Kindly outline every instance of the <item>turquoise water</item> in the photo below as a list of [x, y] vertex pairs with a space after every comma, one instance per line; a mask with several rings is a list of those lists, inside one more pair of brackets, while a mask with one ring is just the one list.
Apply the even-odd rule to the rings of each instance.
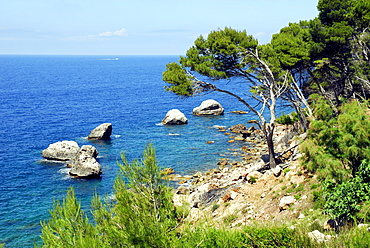
[[[214, 168], [220, 157], [231, 156], [229, 148], [239, 148], [245, 144], [240, 142], [228, 143], [228, 138], [214, 127], [216, 125], [229, 127], [235, 124], [243, 123], [255, 117], [250, 115], [236, 115], [229, 112], [233, 110], [247, 110], [244, 106], [225, 95], [216, 93], [184, 99], [163, 90], [162, 74], [167, 63], [177, 61], [179, 56], [118, 56], [118, 60], [109, 56], [16, 56], [0, 55], [0, 166], [1, 170], [0, 195], [0, 243], [6, 243], [6, 247], [31, 247], [35, 241], [39, 241], [40, 229], [40, 221], [48, 218], [48, 212], [54, 199], [62, 199], [68, 187], [73, 186], [84, 207], [88, 208], [91, 195], [96, 191], [100, 194], [108, 194], [112, 192], [113, 181], [118, 170], [116, 161], [122, 151], [126, 151], [127, 157], [131, 160], [141, 155], [145, 145], [152, 142], [156, 148], [159, 162], [162, 166], [171, 167], [178, 173], [183, 175]], [[80, 145], [90, 144], [95, 146], [99, 152], [99, 162], [102, 166], [103, 174], [101, 179], [93, 180], [76, 180], [67, 176], [64, 164], [48, 162], [42, 159], [40, 152], [50, 144], [61, 140], [74, 140]], [[225, 115], [216, 117], [200, 117], [192, 116], [192, 109], [207, 99], [215, 99], [225, 107]], [[85, 138], [93, 128], [104, 122], [113, 123], [113, 132], [111, 141], [89, 141]], [[161, 126], [160, 122], [171, 108], [179, 108], [189, 118], [189, 124], [181, 126]], [[174, 136], [169, 133], [180, 134]], [[206, 143], [212, 140], [213, 144]]]

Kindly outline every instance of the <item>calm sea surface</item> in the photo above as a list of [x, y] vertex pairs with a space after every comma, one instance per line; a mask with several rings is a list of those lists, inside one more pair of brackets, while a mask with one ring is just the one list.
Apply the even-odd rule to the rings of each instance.
[[[6, 247], [32, 247], [34, 242], [39, 242], [40, 228], [40, 221], [48, 218], [52, 202], [63, 198], [68, 188], [73, 186], [85, 209], [89, 207], [92, 194], [96, 191], [102, 195], [111, 193], [114, 178], [118, 171], [116, 161], [122, 151], [126, 151], [127, 157], [131, 160], [140, 156], [145, 145], [152, 142], [156, 148], [159, 162], [162, 166], [171, 167], [179, 174], [189, 174], [214, 168], [219, 158], [232, 156], [229, 148], [237, 149], [246, 144], [238, 142], [230, 144], [227, 137], [216, 129], [215, 125], [230, 127], [235, 124], [244, 123], [254, 116], [231, 114], [231, 110], [246, 110], [244, 106], [224, 94], [214, 94], [184, 99], [163, 90], [162, 74], [167, 63], [177, 61], [179, 56], [119, 56], [118, 58], [110, 56], [16, 56], [0, 55], [0, 166], [1, 170], [0, 189], [0, 243], [6, 243]], [[41, 151], [50, 144], [64, 140], [74, 140], [80, 145], [94, 145], [99, 153], [99, 161], [104, 172], [100, 180], [80, 180], [69, 178], [64, 164], [47, 162], [41, 158]], [[225, 107], [225, 115], [218, 117], [196, 117], [191, 114], [193, 108], [199, 106], [202, 101], [208, 99], [215, 99]], [[84, 139], [94, 127], [106, 122], [113, 123], [112, 139], [106, 142], [90, 141]], [[189, 118], [189, 124], [181, 126], [163, 126], [159, 124], [169, 109], [178, 108]], [[206, 144], [212, 140], [215, 144]]]

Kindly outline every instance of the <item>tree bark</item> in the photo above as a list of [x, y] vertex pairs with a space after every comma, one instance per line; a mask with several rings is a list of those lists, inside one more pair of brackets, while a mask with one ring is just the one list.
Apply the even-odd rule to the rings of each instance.
[[276, 124], [272, 123], [270, 124], [264, 124], [263, 127], [263, 131], [265, 135], [267, 143], [269, 155], [269, 162], [270, 168], [275, 168], [277, 164], [275, 156], [274, 145], [273, 140], [273, 136], [275, 125]]

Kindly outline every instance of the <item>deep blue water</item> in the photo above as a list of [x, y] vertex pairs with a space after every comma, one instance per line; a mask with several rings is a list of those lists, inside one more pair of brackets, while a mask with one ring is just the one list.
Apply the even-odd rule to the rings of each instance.
[[[177, 61], [179, 56], [118, 56], [118, 61], [111, 56], [20, 56], [0, 55], [0, 166], [1, 170], [0, 193], [0, 243], [6, 243], [6, 247], [32, 247], [34, 242], [38, 242], [40, 233], [40, 221], [48, 219], [53, 200], [63, 198], [69, 186], [73, 186], [84, 207], [88, 208], [92, 194], [96, 191], [102, 195], [111, 193], [114, 178], [118, 171], [116, 161], [122, 151], [126, 151], [127, 157], [131, 160], [141, 155], [145, 145], [152, 142], [156, 148], [159, 162], [162, 166], [171, 167], [179, 174], [190, 174], [196, 171], [204, 171], [214, 167], [221, 156], [232, 156], [228, 148], [238, 148], [245, 144], [237, 142], [230, 144], [226, 136], [212, 126], [217, 125], [228, 127], [235, 124], [244, 123], [253, 116], [231, 114], [231, 110], [246, 110], [244, 106], [227, 96], [219, 93], [184, 99], [163, 90], [162, 74], [167, 63]], [[99, 152], [99, 162], [102, 166], [103, 174], [101, 180], [80, 180], [70, 178], [66, 173], [64, 164], [44, 162], [40, 152], [50, 144], [61, 140], [74, 140], [80, 145], [93, 144]], [[193, 108], [206, 99], [215, 99], [225, 107], [225, 115], [217, 117], [196, 117], [191, 114]], [[113, 124], [112, 140], [106, 142], [90, 141], [84, 139], [93, 128], [104, 122], [109, 122]], [[158, 125], [171, 108], [179, 108], [189, 118], [189, 124], [181, 126], [166, 126]], [[177, 132], [178, 136], [172, 136], [168, 134]], [[211, 139], [215, 144], [207, 144]]]

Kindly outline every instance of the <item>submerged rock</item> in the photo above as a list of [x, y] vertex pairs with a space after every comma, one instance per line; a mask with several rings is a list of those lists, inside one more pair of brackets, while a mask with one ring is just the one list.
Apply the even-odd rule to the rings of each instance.
[[179, 125], [186, 124], [188, 123], [188, 119], [186, 117], [180, 110], [176, 109], [171, 109], [173, 110], [168, 111], [166, 115], [162, 121], [163, 124], [166, 125]]
[[42, 157], [43, 157], [49, 160], [67, 161], [75, 157], [78, 152], [79, 152], [80, 148], [76, 142], [72, 141], [60, 141], [49, 145], [49, 147], [43, 150], [42, 153]]
[[98, 177], [102, 174], [101, 165], [97, 162], [96, 158], [98, 154], [98, 152], [95, 147], [94, 147], [90, 145], [83, 145], [77, 155], [67, 163], [67, 167], [71, 167], [69, 174], [76, 177], [81, 178], [91, 178]]
[[103, 123], [91, 131], [87, 139], [100, 140], [105, 140], [110, 139], [110, 137], [112, 133], [112, 124], [110, 123]]
[[224, 113], [224, 109], [221, 104], [216, 101], [212, 99], [208, 99], [210, 100], [203, 101], [200, 106], [197, 107], [193, 109], [193, 115], [201, 115], [199, 116], [208, 115], [223, 115]]

